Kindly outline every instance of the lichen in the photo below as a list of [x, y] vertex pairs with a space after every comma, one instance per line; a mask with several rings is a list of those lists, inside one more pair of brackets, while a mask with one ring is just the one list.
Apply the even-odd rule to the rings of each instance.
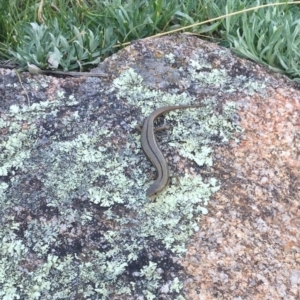
[[[35, 103], [30, 106], [11, 106], [10, 111], [0, 119], [0, 128], [8, 132], [0, 139], [0, 195], [1, 209], [0, 298], [5, 299], [111, 299], [119, 296], [123, 299], [139, 295], [145, 299], [158, 299], [160, 292], [160, 286], [167, 285], [169, 299], [184, 299], [181, 294], [182, 282], [175, 269], [171, 270], [172, 261], [170, 257], [184, 255], [189, 237], [198, 229], [200, 217], [208, 212], [206, 206], [212, 194], [219, 190], [221, 183], [214, 177], [201, 178], [199, 171], [197, 176], [188, 173], [180, 178], [180, 185], [173, 184], [156, 198], [155, 202], [146, 198], [145, 191], [150, 183], [146, 180], [150, 172], [155, 173], [139, 148], [135, 149], [132, 145], [139, 145], [140, 133], [128, 133], [127, 142], [123, 144], [121, 149], [116, 147], [112, 141], [114, 133], [107, 129], [105, 121], [87, 121], [86, 116], [94, 114], [92, 105], [80, 111], [75, 108], [81, 103], [72, 97], [67, 99], [60, 93], [55, 100]], [[195, 163], [198, 168], [213, 165], [213, 145], [227, 144], [241, 129], [235, 119], [236, 106], [231, 102], [224, 104], [222, 114], [216, 112], [217, 99], [206, 98], [201, 101], [203, 107], [171, 112], [165, 118], [165, 122], [176, 124], [159, 138], [176, 153]], [[197, 99], [187, 93], [179, 93], [175, 90], [167, 92], [148, 88], [143, 83], [143, 78], [130, 69], [121, 74], [114, 82], [109, 92], [114, 92], [117, 97], [140, 109], [141, 117], [130, 124], [131, 129], [157, 107], [168, 105], [193, 104]], [[225, 70], [200, 76], [196, 71], [200, 64], [194, 61], [189, 66], [190, 75], [197, 84], [212, 84], [217, 81], [221, 87], [227, 79]], [[174, 55], [168, 55], [169, 60], [174, 61]], [[250, 90], [256, 86], [249, 83]]]

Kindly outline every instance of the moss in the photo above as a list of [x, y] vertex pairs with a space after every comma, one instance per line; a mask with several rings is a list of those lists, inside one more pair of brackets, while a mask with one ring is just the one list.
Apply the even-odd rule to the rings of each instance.
[[[11, 106], [9, 113], [0, 118], [0, 128], [7, 131], [0, 144], [0, 191], [1, 211], [0, 298], [7, 299], [112, 299], [118, 294], [122, 297], [144, 295], [145, 299], [158, 299], [160, 285], [169, 284], [169, 296], [173, 299], [184, 299], [181, 295], [182, 284], [176, 275], [178, 266], [171, 262], [170, 256], [181, 256], [185, 253], [187, 240], [197, 230], [200, 216], [207, 213], [206, 206], [211, 195], [219, 189], [221, 184], [213, 177], [204, 179], [186, 174], [180, 178], [180, 185], [172, 185], [156, 198], [156, 202], [149, 201], [145, 195], [150, 165], [140, 149], [134, 149], [133, 145], [139, 145], [139, 133], [127, 133], [127, 142], [118, 148], [112, 142], [115, 133], [107, 129], [105, 116], [88, 122], [89, 117], [96, 113], [92, 104], [82, 108], [79, 101], [71, 97], [67, 99], [60, 93], [56, 100], [35, 103], [30, 106]], [[229, 102], [224, 105], [222, 114], [216, 112], [217, 102], [215, 98], [205, 98], [201, 108], [170, 112], [165, 118], [167, 123], [176, 122], [176, 126], [164, 133], [162, 140], [184, 157], [194, 162], [196, 167], [211, 166], [213, 161], [211, 156], [214, 144], [226, 144], [241, 129], [235, 121], [235, 104]], [[192, 104], [196, 99], [189, 94], [174, 90], [167, 92], [146, 88], [141, 77], [130, 68], [115, 80], [112, 89], [117, 97], [140, 109], [141, 118], [130, 123], [131, 129], [156, 108], [166, 105]], [[208, 85], [217, 83], [222, 87], [229, 81], [225, 70], [209, 72], [205, 75], [196, 71], [202, 65], [192, 60], [189, 70], [189, 75], [195, 83]], [[255, 87], [256, 82], [248, 85], [250, 93]], [[174, 62], [174, 54], [166, 58]], [[212, 67], [205, 61], [206, 67]]]

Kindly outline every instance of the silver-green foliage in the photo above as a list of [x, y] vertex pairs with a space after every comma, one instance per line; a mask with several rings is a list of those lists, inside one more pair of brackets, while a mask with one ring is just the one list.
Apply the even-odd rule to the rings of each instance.
[[[298, 5], [286, 4], [288, 5], [273, 6], [264, 8], [260, 8], [254, 11], [245, 13], [239, 16], [229, 17], [224, 20], [226, 31], [224, 35], [228, 40], [234, 52], [242, 56], [269, 67], [277, 72], [282, 72], [296, 78], [300, 78], [300, 67], [299, 63], [300, 55], [299, 51], [300, 39], [300, 23], [299, 19], [300, 11]], [[231, 1], [227, 1], [226, 8], [226, 12], [233, 12]], [[254, 5], [258, 6], [266, 2], [256, 1]], [[239, 1], [242, 7], [243, 1]], [[273, 1], [267, 1], [269, 4]]]
[[[11, 49], [9, 53], [16, 58], [21, 66], [25, 67], [29, 63], [37, 66], [42, 69], [62, 69], [66, 71], [76, 69], [82, 70], [83, 66], [90, 64], [93, 65], [100, 63], [100, 57], [104, 50], [103, 50], [101, 46], [103, 34], [95, 34], [90, 30], [82, 26], [79, 28], [74, 25], [70, 26], [68, 31], [63, 32], [56, 18], [50, 25], [39, 24], [35, 23], [25, 24], [18, 32], [18, 37], [21, 41], [15, 50]], [[105, 30], [103, 30], [104, 34], [105, 36]]]

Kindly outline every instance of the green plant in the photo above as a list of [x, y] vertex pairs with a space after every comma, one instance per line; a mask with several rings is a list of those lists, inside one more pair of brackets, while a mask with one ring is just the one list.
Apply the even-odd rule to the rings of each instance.
[[299, 61], [300, 57], [299, 48], [300, 40], [299, 31], [300, 33], [299, 9], [289, 10], [288, 7], [280, 7], [276, 6], [257, 10], [252, 13], [242, 14], [239, 27], [234, 26], [227, 31], [226, 35], [232, 46], [232, 50], [241, 56], [249, 58], [257, 62], [268, 66], [272, 69], [278, 72], [283, 72], [291, 76], [296, 77], [300, 77], [300, 68]]
[[[115, 51], [117, 45], [150, 36], [160, 32], [164, 32], [170, 29], [179, 28], [186, 25], [190, 25], [202, 19], [207, 15], [205, 9], [195, 1], [167, 1], [163, 0], [149, 1], [107, 1], [75, 2], [71, 0], [66, 2], [58, 0], [54, 10], [49, 1], [45, 1], [42, 13], [44, 24], [30, 23], [16, 24], [14, 31], [14, 40], [18, 44], [11, 45], [9, 53], [15, 57], [23, 67], [28, 63], [34, 64], [43, 69], [61, 67], [65, 70], [70, 70], [90, 64], [96, 64], [100, 62], [100, 57], [105, 57]], [[214, 23], [209, 27], [201, 28], [202, 32], [207, 32], [217, 28], [218, 23]], [[31, 6], [31, 16], [36, 15], [36, 7]]]
[[10, 50], [10, 52], [19, 62], [23, 67], [30, 63], [34, 64], [43, 69], [51, 68], [56, 69], [60, 66], [65, 70], [82, 69], [82, 67], [88, 64], [96, 64], [100, 62], [100, 58], [102, 53], [112, 46], [101, 49], [100, 46], [103, 39], [103, 35], [95, 36], [91, 30], [85, 28], [84, 26], [80, 29], [75, 26], [71, 26], [69, 32], [62, 34], [58, 21], [55, 19], [50, 27], [43, 24], [32, 23], [24, 27], [20, 33], [23, 37], [16, 50]]

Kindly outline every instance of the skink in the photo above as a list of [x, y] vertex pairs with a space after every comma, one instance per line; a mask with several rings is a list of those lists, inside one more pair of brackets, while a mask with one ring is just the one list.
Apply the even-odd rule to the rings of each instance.
[[196, 108], [202, 105], [190, 105], [192, 106], [184, 105], [178, 106], [170, 106], [162, 107], [152, 112], [144, 122], [142, 129], [141, 138], [141, 144], [144, 152], [147, 157], [157, 170], [157, 178], [147, 190], [145, 196], [150, 197], [154, 196], [160, 192], [168, 185], [170, 176], [168, 166], [166, 160], [158, 146], [154, 132], [154, 122], [156, 118], [163, 114], [173, 110], [181, 109]]

